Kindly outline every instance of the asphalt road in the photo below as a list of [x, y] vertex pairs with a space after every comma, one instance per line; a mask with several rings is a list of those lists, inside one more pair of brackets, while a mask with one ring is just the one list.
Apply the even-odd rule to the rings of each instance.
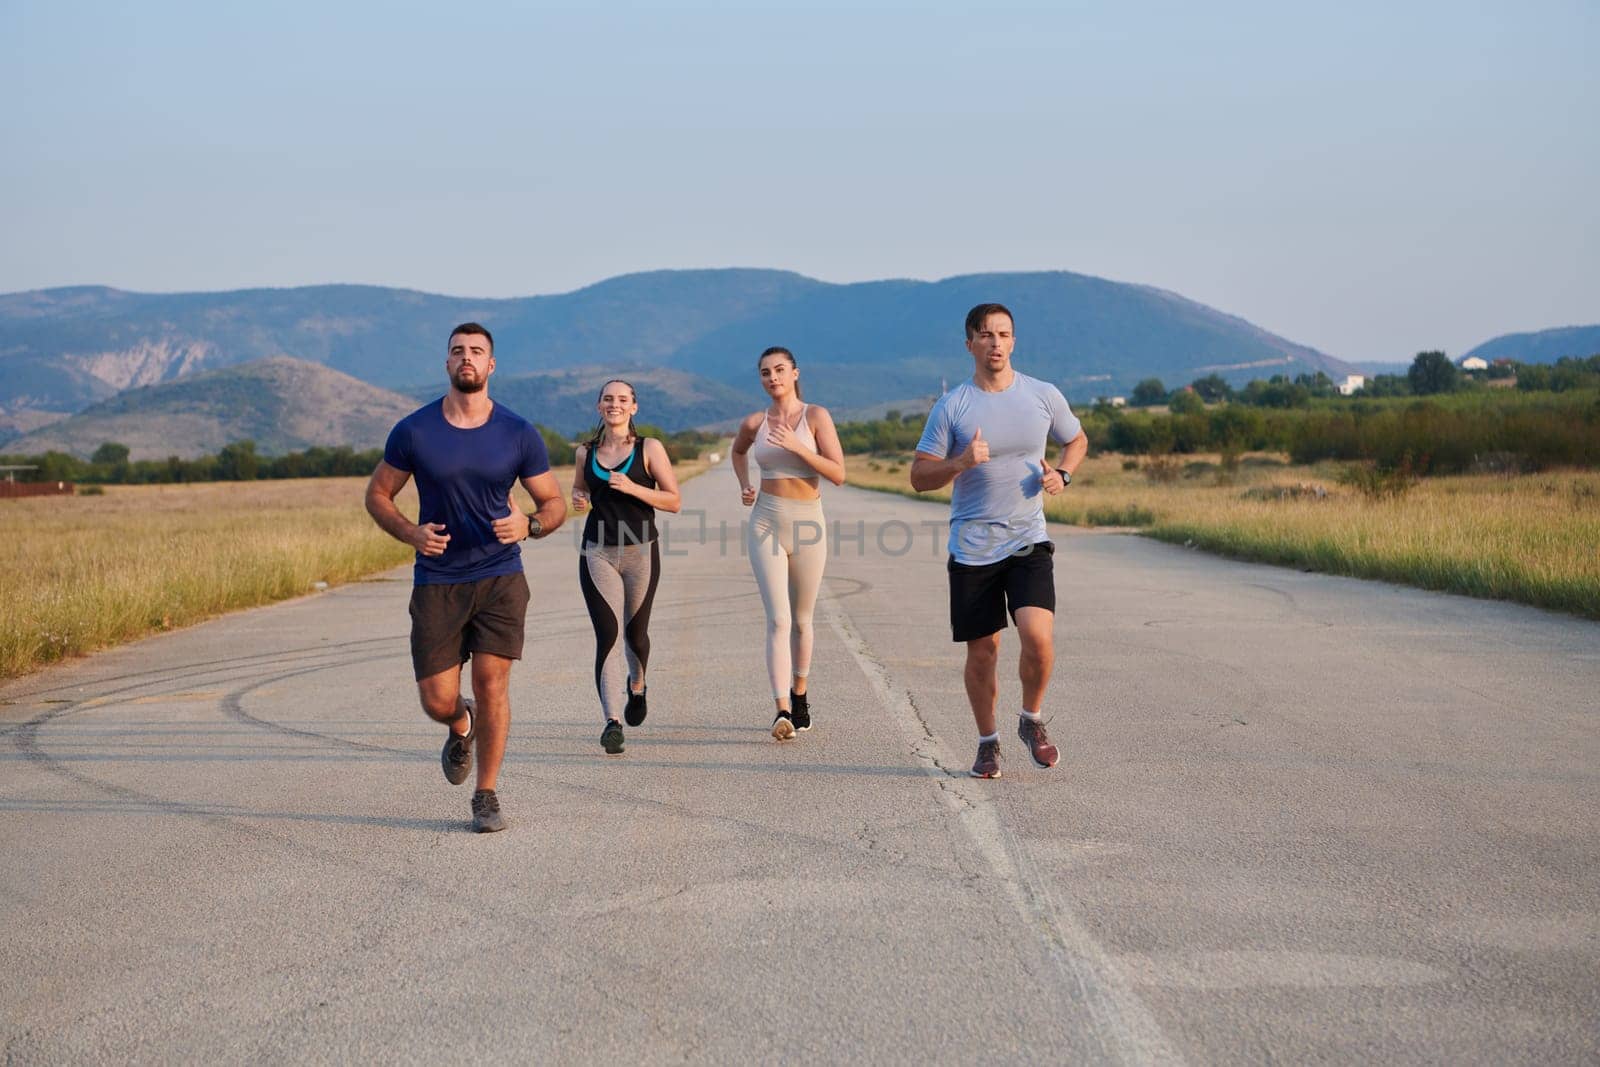
[[1133, 537], [1057, 530], [1058, 662], [1047, 708], [1063, 762], [1036, 770], [1014, 735], [1016, 641], [1003, 649], [1003, 779], [966, 778], [976, 741], [947, 627], [938, 506], [852, 490], [828, 491], [825, 508], [851, 534], [829, 562], [811, 685], [816, 730], [787, 745], [769, 739], [760, 602], [738, 545], [736, 488], [725, 466], [686, 485], [687, 505], [707, 512], [709, 537], [695, 544], [693, 517], [676, 520], [654, 616], [650, 717], [618, 759], [601, 754], [589, 631], [569, 530], [524, 551], [534, 593], [525, 660], [513, 672], [514, 725], [500, 791], [511, 829], [495, 836], [467, 832], [469, 786], [448, 787], [437, 768], [442, 732], [417, 710], [406, 643], [409, 570], [113, 650], [0, 687], [0, 1043], [7, 1063], [256, 1061], [1191, 1062], [1598, 1062], [1600, 1050], [1600, 625], [1523, 608], [1222, 560]]

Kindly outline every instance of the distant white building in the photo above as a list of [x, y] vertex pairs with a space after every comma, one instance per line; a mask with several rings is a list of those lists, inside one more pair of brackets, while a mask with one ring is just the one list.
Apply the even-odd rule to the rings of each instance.
[[1336, 388], [1340, 395], [1350, 396], [1364, 387], [1365, 375], [1347, 375], [1341, 382], [1337, 383]]
[[1460, 364], [1460, 368], [1465, 371], [1485, 371], [1488, 367], [1488, 362], [1481, 357], [1471, 356], [1462, 360]]
[[1103, 396], [1095, 398], [1095, 404], [1106, 404], [1114, 408], [1126, 407], [1126, 398], [1123, 396]]

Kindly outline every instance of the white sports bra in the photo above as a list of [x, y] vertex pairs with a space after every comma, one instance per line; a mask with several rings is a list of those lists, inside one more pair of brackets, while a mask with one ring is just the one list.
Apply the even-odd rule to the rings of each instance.
[[[751, 450], [760, 469], [762, 479], [780, 479], [787, 478], [806, 479], [819, 477], [817, 472], [797, 456], [788, 450], [769, 443], [766, 439], [769, 428], [770, 415], [765, 415]], [[806, 417], [808, 405], [802, 407], [799, 425], [793, 430], [801, 442], [811, 449], [816, 450], [816, 440]]]

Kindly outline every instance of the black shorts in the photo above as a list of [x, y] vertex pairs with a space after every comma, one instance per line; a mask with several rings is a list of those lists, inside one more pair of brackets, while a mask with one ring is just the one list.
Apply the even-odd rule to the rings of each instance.
[[1006, 628], [1008, 608], [1013, 620], [1017, 609], [1024, 607], [1038, 607], [1054, 612], [1053, 542], [1035, 543], [1027, 554], [1010, 556], [995, 563], [977, 566], [962, 564], [951, 558], [948, 563], [952, 641], [965, 642], [989, 636]]
[[525, 576], [521, 572], [462, 583], [415, 585], [410, 603], [412, 660], [418, 681], [464, 663], [475, 651], [515, 660], [521, 658], [524, 641], [524, 622], [530, 595]]

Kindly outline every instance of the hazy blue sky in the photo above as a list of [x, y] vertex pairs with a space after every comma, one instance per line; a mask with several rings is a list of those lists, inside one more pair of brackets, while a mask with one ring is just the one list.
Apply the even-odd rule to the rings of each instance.
[[615, 274], [659, 268], [765, 265], [835, 281], [1057, 268], [1168, 288], [1345, 359], [1406, 359], [1424, 347], [1458, 352], [1495, 334], [1600, 320], [1600, 2], [1408, 3], [811, 3], [597, 2], [592, 5], [287, 2], [253, 5], [143, 0], [121, 4], [0, 0], [0, 292], [93, 282], [152, 292], [355, 281], [472, 296], [565, 292]]

